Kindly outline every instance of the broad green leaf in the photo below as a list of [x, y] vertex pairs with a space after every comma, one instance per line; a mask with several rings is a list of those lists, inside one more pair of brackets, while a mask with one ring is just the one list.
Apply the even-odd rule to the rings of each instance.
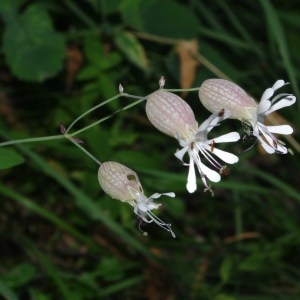
[[128, 59], [130, 61], [135, 65], [145, 71], [146, 70], [148, 69], [148, 61], [146, 57], [146, 54], [143, 47], [136, 37], [131, 33], [130, 32], [122, 31], [118, 31], [115, 36], [115, 42], [117, 46], [124, 54]]
[[9, 23], [4, 31], [3, 40], [3, 51], [7, 62], [13, 74], [20, 79], [31, 81], [42, 81], [55, 75], [62, 69], [64, 56], [65, 55], [64, 42], [62, 36], [55, 32], [52, 27], [51, 20], [47, 12], [39, 6], [32, 5], [27, 8], [23, 14], [16, 18], [15, 22]]
[[165, 1], [157, 0], [148, 1], [140, 0], [123, 0], [120, 6], [120, 10], [125, 24], [132, 27], [137, 30], [160, 36], [185, 39], [190, 39], [196, 36], [198, 32], [199, 24], [197, 19], [192, 10], [183, 5], [171, 0], [163, 0]]
[[23, 163], [24, 161], [23, 157], [18, 154], [15, 150], [6, 148], [0, 148], [0, 169], [3, 169], [10, 168], [19, 164]]

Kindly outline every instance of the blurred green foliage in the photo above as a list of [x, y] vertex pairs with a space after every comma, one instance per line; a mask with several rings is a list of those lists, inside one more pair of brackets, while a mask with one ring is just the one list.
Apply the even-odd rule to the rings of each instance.
[[[230, 175], [214, 186], [215, 198], [199, 189], [195, 194], [188, 194], [185, 189], [187, 169], [179, 164], [173, 155], [178, 146], [176, 141], [161, 134], [148, 123], [142, 102], [77, 136], [84, 141], [83, 145], [101, 161], [115, 160], [128, 166], [137, 172], [147, 195], [157, 192], [176, 192], [176, 199], [166, 199], [158, 215], [171, 224], [177, 238], [173, 240], [166, 232], [155, 226], [142, 227], [150, 234], [146, 238], [140, 231], [131, 207], [106, 196], [99, 187], [97, 179], [97, 165], [70, 143], [63, 139], [37, 143], [21, 144], [8, 148], [0, 148], [0, 294], [2, 298], [42, 300], [59, 299], [141, 299], [292, 300], [300, 298], [300, 276], [299, 265], [300, 227], [299, 154], [282, 156], [265, 156], [256, 149], [244, 153], [245, 144], [236, 144], [229, 149], [240, 154], [240, 162], [232, 167]], [[299, 98], [300, 7], [297, 0], [224, 1], [180, 0], [103, 0], [75, 1], [1, 0], [0, 5], [1, 26], [0, 95], [0, 129], [2, 141], [60, 134], [60, 124], [67, 126], [82, 113], [118, 93], [118, 86], [121, 82], [127, 93], [144, 96], [157, 89], [160, 76], [165, 75], [167, 88], [179, 88], [182, 83], [180, 72], [185, 63], [179, 59], [176, 48], [179, 41], [195, 39], [199, 43], [197, 72], [191, 75], [196, 87], [207, 78], [226, 76], [237, 83], [257, 98], [278, 79], [290, 80], [289, 90]], [[109, 115], [134, 101], [126, 98], [120, 98], [100, 108], [80, 121], [75, 130]], [[295, 127], [295, 138], [299, 140], [299, 100], [296, 105], [279, 113]], [[210, 114], [201, 106], [196, 93], [189, 93], [186, 98], [200, 122]], [[240, 123], [226, 120], [219, 130], [238, 130]]]

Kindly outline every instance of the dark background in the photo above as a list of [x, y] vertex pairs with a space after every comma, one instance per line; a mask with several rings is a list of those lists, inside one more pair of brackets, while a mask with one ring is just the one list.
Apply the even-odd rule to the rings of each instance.
[[[294, 140], [283, 140], [294, 150], [294, 155], [266, 155], [259, 147], [243, 152], [249, 145], [238, 143], [223, 148], [240, 155], [239, 163], [231, 167], [231, 173], [214, 187], [215, 197], [203, 192], [200, 181], [198, 191], [189, 195], [185, 189], [187, 168], [181, 165], [173, 155], [178, 147], [177, 141], [158, 132], [147, 120], [143, 102], [76, 136], [84, 142], [83, 146], [101, 161], [114, 160], [126, 165], [138, 173], [146, 195], [174, 191], [177, 198], [160, 198], [163, 205], [158, 213], [163, 220], [172, 224], [176, 239], [152, 223], [142, 228], [150, 234], [145, 238], [138, 227], [139, 223], [130, 206], [106, 196], [100, 188], [97, 179], [98, 165], [67, 140], [61, 139], [0, 148], [2, 165], [0, 175], [0, 294], [3, 299], [32, 299], [37, 300], [60, 299], [185, 299], [243, 300], [300, 299], [299, 245], [300, 241], [299, 204], [300, 200], [299, 185], [299, 105], [299, 100], [294, 106], [284, 109], [274, 116], [273, 122], [280, 124], [290, 123], [295, 129]], [[0, 4], [1, 25], [0, 82], [0, 129], [2, 141], [58, 135], [62, 124], [67, 127], [77, 117], [92, 107], [117, 94], [119, 82], [129, 94], [144, 96], [157, 89], [160, 76], [165, 75], [167, 88], [181, 88], [198, 87], [205, 79], [217, 77], [232, 79], [256, 99], [279, 78], [292, 83], [283, 90], [299, 97], [300, 9], [298, 1], [221, 1], [130, 0], [50, 1], [2, 0]], [[118, 98], [88, 115], [75, 125], [73, 132], [102, 118], [133, 102], [133, 98]], [[199, 124], [210, 115], [200, 103], [196, 92], [181, 94], [192, 107]], [[227, 120], [213, 134], [237, 130], [244, 134], [239, 121]]]

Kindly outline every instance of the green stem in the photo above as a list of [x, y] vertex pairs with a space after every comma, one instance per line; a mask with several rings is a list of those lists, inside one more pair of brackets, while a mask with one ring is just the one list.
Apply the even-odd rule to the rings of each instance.
[[88, 156], [93, 160], [99, 165], [101, 165], [101, 162], [89, 152], [77, 142], [73, 140], [71, 136], [69, 135], [65, 135], [65, 137], [81, 150]]
[[[84, 113], [82, 114], [73, 121], [70, 126], [66, 129], [65, 134], [69, 134], [68, 133], [75, 124], [81, 119], [90, 113], [101, 107], [106, 104], [121, 97], [124, 97], [138, 99], [145, 99], [145, 97], [138, 96], [132, 95], [125, 93], [121, 93], [117, 95], [108, 99], [101, 103], [93, 107]], [[87, 126], [87, 130], [88, 129], [94, 126], [93, 124], [91, 127]], [[79, 133], [78, 132], [77, 130], [76, 133], [72, 134], [72, 136]], [[122, 111], [122, 109], [120, 109], [118, 112]], [[106, 120], [105, 117], [104, 119], [100, 119], [102, 120]], [[136, 101], [134, 104], [135, 105]], [[84, 129], [83, 131], [85, 131]], [[81, 130], [80, 132], [82, 132]]]
[[[124, 111], [146, 100], [148, 96], [144, 96], [146, 97], [143, 97], [133, 103], [126, 106], [120, 109], [115, 111], [111, 114], [107, 116], [100, 119], [101, 120], [96, 121], [93, 123], [73, 133], [68, 135], [70, 137], [72, 137], [89, 129], [99, 124], [112, 117], [116, 114], [122, 111]], [[122, 96], [127, 96], [126, 94]]]
[[146, 99], [149, 95], [143, 97], [141, 96], [132, 95], [127, 93], [122, 93], [121, 95], [124, 97], [138, 99]]
[[[50, 136], [42, 137], [31, 138], [21, 139], [10, 141], [0, 143], [0, 147], [24, 143], [39, 142], [67, 138], [73, 142], [76, 146], [80, 146], [75, 142], [70, 138], [88, 129], [93, 127], [106, 120], [110, 118], [119, 112], [124, 111], [138, 104], [147, 99], [148, 95], [144, 97], [132, 95], [125, 93], [121, 93], [95, 106], [87, 111], [76, 118], [66, 130], [64, 134]], [[88, 114], [92, 112], [102, 106], [120, 97], [125, 97], [129, 98], [140, 99], [139, 100], [120, 109], [116, 111], [110, 115], [103, 118], [77, 131], [71, 134], [67, 134], [73, 126], [81, 119]], [[101, 163], [95, 158], [86, 152], [86, 154], [99, 164]], [[86, 151], [83, 147], [81, 150]]]
[[74, 3], [74, 1], [66, 0], [64, 0], [65, 5], [76, 15], [77, 15], [79, 19], [89, 27], [92, 28], [97, 28], [97, 25], [92, 18], [91, 18], [86, 14], [85, 14], [81, 8]]
[[31, 138], [21, 139], [10, 141], [0, 143], [0, 147], [5, 146], [7, 146], [17, 144], [26, 143], [35, 142], [46, 141], [60, 139], [64, 138], [64, 135], [56, 135], [52, 136], [41, 137]]
[[164, 89], [165, 91], [172, 92], [178, 92], [193, 91], [198, 91], [199, 89], [199, 87], [194, 88], [182, 89]]
[[102, 106], [122, 96], [122, 94], [119, 94], [95, 106], [88, 110], [84, 113], [82, 114], [73, 121], [70, 126], [66, 129], [65, 134], [67, 134], [70, 130], [77, 122], [88, 114], [92, 112]]

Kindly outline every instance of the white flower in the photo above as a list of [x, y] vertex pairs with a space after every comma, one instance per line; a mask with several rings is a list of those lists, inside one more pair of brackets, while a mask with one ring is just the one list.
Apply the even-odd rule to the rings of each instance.
[[289, 151], [284, 145], [282, 141], [278, 140], [273, 133], [287, 135], [293, 133], [293, 129], [290, 125], [268, 126], [264, 125], [265, 118], [271, 113], [277, 110], [291, 105], [295, 103], [296, 99], [294, 95], [285, 93], [274, 96], [275, 91], [280, 88], [287, 84], [282, 80], [278, 80], [272, 87], [267, 89], [263, 94], [257, 108], [256, 112], [252, 115], [252, 119], [248, 120], [252, 127], [253, 131], [251, 132], [253, 136], [257, 137], [264, 149], [270, 154], [275, 153], [285, 154]]
[[[146, 112], [150, 121], [157, 129], [166, 134], [177, 139], [182, 149], [176, 152], [175, 156], [183, 162], [184, 155], [188, 154], [190, 162], [182, 164], [189, 166], [188, 178], [186, 187], [191, 194], [197, 190], [196, 179], [195, 164], [199, 172], [203, 183], [206, 188], [205, 190], [210, 190], [206, 178], [213, 182], [217, 182], [221, 180], [220, 174], [226, 169], [226, 166], [222, 165], [216, 160], [215, 155], [228, 164], [232, 164], [238, 162], [238, 157], [225, 151], [215, 148], [215, 144], [222, 142], [233, 142], [239, 140], [241, 136], [236, 132], [232, 132], [213, 139], [208, 139], [208, 133], [224, 119], [229, 117], [228, 112], [221, 110], [204, 121], [199, 127], [191, 107], [182, 99], [178, 96], [161, 89], [149, 95], [146, 105]], [[219, 173], [207, 167], [201, 160], [202, 155]]]
[[163, 195], [171, 197], [175, 197], [175, 193], [164, 193], [162, 194], [156, 193], [147, 198], [144, 194], [140, 181], [136, 173], [127, 167], [119, 163], [110, 161], [101, 164], [99, 168], [98, 175], [99, 184], [104, 191], [106, 193], [113, 198], [130, 204], [134, 209], [134, 213], [142, 220], [147, 223], [155, 222], [160, 227], [170, 232], [175, 239], [175, 235], [171, 229], [171, 224], [167, 224], [152, 213], [152, 210], [159, 208], [161, 204], [154, 203], [153, 200], [158, 198]]
[[[240, 135], [236, 132], [231, 132], [212, 139], [208, 139], [208, 134], [222, 119], [227, 117], [225, 112], [224, 112], [211, 115], [208, 119], [201, 124], [194, 136], [191, 140], [187, 141], [178, 138], [179, 143], [182, 148], [175, 153], [175, 156], [182, 161], [185, 154], [187, 153], [189, 157], [189, 164], [188, 162], [189, 169], [187, 183], [186, 187], [189, 192], [192, 193], [197, 189], [195, 168], [195, 164], [201, 177], [203, 183], [207, 190], [211, 190], [206, 181], [206, 178], [213, 182], [219, 182], [221, 179], [221, 174], [226, 166], [220, 164], [215, 157], [216, 156], [226, 163], [231, 164], [238, 162], [238, 157], [231, 153], [219, 149], [215, 147], [216, 144], [224, 142], [234, 142], [240, 140]], [[201, 156], [203, 156], [218, 172], [206, 166], [201, 160]]]
[[215, 113], [223, 109], [227, 110], [231, 113], [230, 118], [241, 120], [245, 124], [252, 128], [246, 131], [248, 135], [256, 137], [266, 151], [271, 154], [276, 153], [286, 154], [288, 150], [284, 145], [282, 141], [278, 140], [274, 135], [274, 133], [287, 135], [292, 133], [293, 131], [292, 127], [288, 125], [270, 126], [264, 125], [265, 119], [269, 114], [281, 108], [289, 106], [295, 103], [296, 99], [294, 95], [285, 93], [276, 95], [274, 96], [275, 91], [287, 84], [282, 80], [276, 81], [274, 85], [263, 93], [259, 105], [239, 86], [227, 80], [219, 79], [209, 79], [204, 81], [199, 90], [199, 98], [202, 103], [210, 112]]
[[132, 191], [135, 201], [133, 205], [135, 214], [139, 216], [144, 222], [149, 223], [153, 222], [153, 221], [158, 225], [164, 229], [170, 232], [175, 239], [175, 235], [171, 229], [171, 225], [165, 223], [155, 215], [151, 211], [159, 208], [161, 204], [154, 203], [152, 199], [156, 199], [164, 195], [170, 197], [175, 197], [175, 193], [172, 192], [168, 193], [164, 193], [162, 194], [156, 193], [147, 198], [143, 193]]

